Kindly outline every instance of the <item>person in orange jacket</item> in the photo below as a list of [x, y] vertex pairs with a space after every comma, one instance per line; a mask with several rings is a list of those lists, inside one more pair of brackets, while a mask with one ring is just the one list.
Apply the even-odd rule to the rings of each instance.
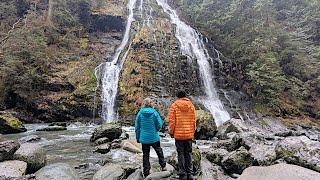
[[192, 139], [194, 138], [194, 134], [196, 129], [196, 117], [195, 108], [190, 99], [186, 98], [186, 92], [182, 90], [179, 90], [176, 95], [178, 98], [171, 106], [168, 114], [169, 124], [169, 132], [171, 136], [175, 138], [175, 143], [178, 155], [179, 178], [185, 180], [193, 180], [192, 171]]

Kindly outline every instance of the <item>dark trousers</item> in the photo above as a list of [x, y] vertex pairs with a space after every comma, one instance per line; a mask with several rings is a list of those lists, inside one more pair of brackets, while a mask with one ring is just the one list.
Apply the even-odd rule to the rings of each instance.
[[165, 167], [166, 166], [166, 162], [165, 162], [163, 153], [162, 149], [160, 145], [160, 141], [157, 142], [152, 144], [142, 144], [143, 158], [143, 173], [145, 174], [149, 174], [151, 168], [149, 160], [150, 154], [150, 147], [152, 146], [157, 154], [159, 161], [159, 163], [161, 167]]
[[192, 174], [192, 140], [176, 140], [175, 143], [178, 155], [178, 161], [179, 173], [177, 173], [181, 176], [190, 175]]

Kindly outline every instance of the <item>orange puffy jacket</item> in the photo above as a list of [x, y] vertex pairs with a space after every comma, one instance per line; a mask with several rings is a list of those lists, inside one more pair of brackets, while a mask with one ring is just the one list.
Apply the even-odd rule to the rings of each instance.
[[194, 138], [194, 135], [196, 127], [196, 115], [194, 106], [189, 98], [178, 98], [171, 106], [168, 114], [169, 124], [169, 133], [174, 136], [175, 140], [189, 140]]

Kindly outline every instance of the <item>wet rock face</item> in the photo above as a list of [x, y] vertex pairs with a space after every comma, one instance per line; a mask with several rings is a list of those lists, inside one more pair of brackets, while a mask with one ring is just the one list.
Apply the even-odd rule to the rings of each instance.
[[229, 173], [234, 174], [232, 173], [241, 174], [244, 169], [253, 165], [254, 160], [250, 153], [243, 147], [242, 147], [237, 150], [229, 153], [229, 154], [224, 157], [221, 163], [223, 168]]
[[27, 130], [19, 119], [15, 118], [12, 114], [5, 112], [0, 112], [0, 133], [4, 134], [8, 134], [24, 132], [27, 131]]
[[77, 173], [74, 168], [73, 169], [70, 165], [63, 163], [55, 163], [57, 164], [52, 164], [44, 167], [35, 173], [37, 179], [56, 180], [79, 180], [79, 177]]
[[243, 173], [238, 179], [241, 180], [269, 180], [270, 178], [274, 179], [289, 180], [297, 179], [306, 180], [311, 180], [320, 179], [320, 173], [298, 166], [294, 165], [286, 164], [277, 164], [272, 166], [264, 167], [250, 167], [246, 169]]
[[17, 141], [2, 141], [4, 142], [0, 142], [0, 162], [6, 160], [12, 159], [14, 153], [19, 149], [20, 145], [21, 144]]
[[98, 139], [101, 138], [106, 137], [111, 141], [115, 140], [113, 139], [118, 139], [121, 135], [122, 134], [122, 130], [120, 126], [116, 124], [105, 124], [96, 128], [93, 133], [90, 139], [91, 142], [93, 142]]
[[0, 179], [7, 179], [18, 178], [24, 175], [26, 172], [27, 167], [27, 163], [22, 161], [12, 160], [14, 161], [9, 161], [1, 162], [0, 165]]
[[33, 173], [45, 166], [47, 161], [46, 154], [45, 150], [40, 146], [36, 144], [28, 143], [24, 143], [26, 144], [22, 144], [20, 148], [16, 151], [13, 158], [17, 160], [20, 160], [28, 163], [27, 171], [29, 173]]
[[320, 172], [320, 142], [311, 140], [305, 136], [300, 136], [296, 137], [288, 137], [279, 142], [279, 143], [276, 147], [277, 158], [282, 158], [289, 163], [295, 164], [304, 167]]

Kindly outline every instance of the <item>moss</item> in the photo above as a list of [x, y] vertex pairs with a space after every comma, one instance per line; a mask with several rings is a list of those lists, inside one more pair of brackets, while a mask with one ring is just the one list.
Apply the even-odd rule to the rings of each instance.
[[24, 128], [23, 123], [18, 119], [14, 117], [10, 114], [5, 114], [7, 115], [0, 115], [0, 119], [1, 119], [7, 122], [8, 125], [14, 128]]
[[255, 121], [258, 123], [261, 127], [262, 125], [262, 128], [268, 127], [269, 125], [264, 118], [260, 118]]

